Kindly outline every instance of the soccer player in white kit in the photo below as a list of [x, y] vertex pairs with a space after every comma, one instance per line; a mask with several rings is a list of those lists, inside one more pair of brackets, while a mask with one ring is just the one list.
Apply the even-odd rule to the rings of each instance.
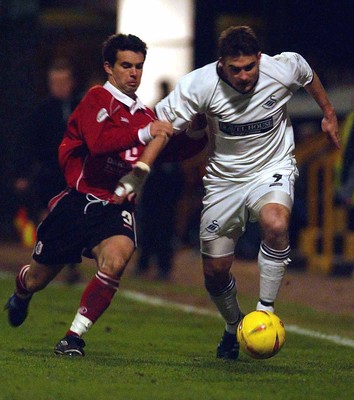
[[262, 236], [258, 258], [260, 273], [260, 292], [256, 309], [274, 312], [274, 305], [289, 259], [290, 250], [288, 229], [294, 194], [294, 181], [298, 174], [294, 154], [294, 134], [287, 111], [287, 103], [295, 92], [303, 86], [323, 110], [322, 129], [335, 146], [339, 149], [338, 126], [335, 112], [318, 77], [301, 55], [291, 52], [285, 52], [272, 57], [261, 52], [256, 35], [249, 26], [228, 27], [219, 38], [220, 58], [215, 62], [193, 71], [180, 79], [173, 91], [156, 106], [157, 118], [171, 121], [177, 134], [187, 128], [190, 135], [198, 136], [202, 127], [200, 114], [205, 115], [209, 140], [209, 157], [203, 182], [205, 189], [200, 228], [200, 243], [206, 289], [226, 323], [224, 334], [217, 348], [217, 358], [237, 360], [239, 351], [235, 333], [238, 323], [243, 315], [239, 308], [235, 280], [230, 271], [234, 258], [235, 245], [243, 232], [248, 219], [259, 222]]

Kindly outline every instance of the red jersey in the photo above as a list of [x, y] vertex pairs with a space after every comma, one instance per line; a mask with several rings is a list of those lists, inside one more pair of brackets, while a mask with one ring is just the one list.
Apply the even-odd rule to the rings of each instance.
[[103, 87], [97, 86], [90, 89], [69, 118], [67, 129], [59, 148], [59, 162], [65, 176], [66, 181], [69, 187], [83, 193], [90, 193], [103, 200], [110, 200], [120, 178], [132, 169], [132, 165], [138, 160], [142, 153], [146, 144], [142, 138], [147, 137], [147, 125], [157, 118], [155, 114], [141, 103], [139, 99], [135, 101], [121, 92], [108, 82]]

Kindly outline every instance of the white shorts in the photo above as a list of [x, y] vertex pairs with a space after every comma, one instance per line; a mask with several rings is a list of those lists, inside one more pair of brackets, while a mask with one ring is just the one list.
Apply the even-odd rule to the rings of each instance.
[[203, 199], [203, 210], [201, 216], [200, 233], [201, 249], [201, 253], [213, 257], [221, 257], [233, 254], [238, 239], [244, 231], [248, 219], [253, 222], [258, 220], [259, 212], [264, 205], [270, 203], [275, 203], [282, 204], [291, 210], [293, 205], [294, 197], [294, 185], [298, 172], [295, 165], [291, 166], [287, 165], [270, 171], [260, 173], [257, 178], [244, 182], [235, 182], [206, 175], [203, 180], [206, 193]]

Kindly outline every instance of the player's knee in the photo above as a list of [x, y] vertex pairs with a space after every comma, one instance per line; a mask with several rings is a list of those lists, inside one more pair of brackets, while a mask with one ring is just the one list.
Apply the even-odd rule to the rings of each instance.
[[98, 269], [102, 272], [109, 275], [109, 276], [113, 276], [117, 278], [121, 277], [127, 264], [128, 260], [125, 259], [121, 254], [113, 253], [109, 253], [107, 254], [102, 254], [100, 258], [99, 256], [98, 263]]
[[218, 275], [228, 274], [231, 268], [234, 257], [233, 256], [220, 257], [216, 258], [210, 257], [203, 255], [202, 260], [203, 258], [203, 266], [204, 274], [209, 276]]
[[282, 238], [287, 237], [288, 233], [288, 225], [284, 222], [286, 221], [278, 220], [273, 220], [272, 223], [268, 224], [266, 228], [264, 231], [265, 240], [269, 243], [276, 243], [279, 238]]
[[233, 257], [212, 258], [203, 256], [203, 261], [204, 281], [206, 289], [210, 292], [214, 292], [220, 290], [228, 284], [230, 280], [230, 270], [232, 265]]
[[278, 238], [282, 238], [287, 237], [288, 233], [288, 229], [289, 213], [286, 208], [281, 206], [282, 207], [273, 207], [263, 211], [261, 215], [260, 224], [266, 240], [270, 243], [277, 242]]
[[109, 275], [117, 278], [121, 277], [134, 251], [134, 246], [129, 238], [125, 242], [125, 238], [116, 238], [118, 237], [108, 239], [102, 242], [92, 250], [96, 260], [98, 269], [102, 272]]

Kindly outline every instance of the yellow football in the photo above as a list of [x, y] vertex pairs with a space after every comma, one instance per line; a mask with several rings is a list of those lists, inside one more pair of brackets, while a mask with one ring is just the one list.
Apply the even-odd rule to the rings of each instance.
[[265, 359], [270, 358], [277, 354], [285, 343], [285, 338], [286, 334], [284, 324], [278, 316], [273, 313], [265, 311], [253, 311], [245, 316], [240, 322], [237, 329], [237, 339], [240, 345], [241, 350], [252, 358], [261, 359]]

